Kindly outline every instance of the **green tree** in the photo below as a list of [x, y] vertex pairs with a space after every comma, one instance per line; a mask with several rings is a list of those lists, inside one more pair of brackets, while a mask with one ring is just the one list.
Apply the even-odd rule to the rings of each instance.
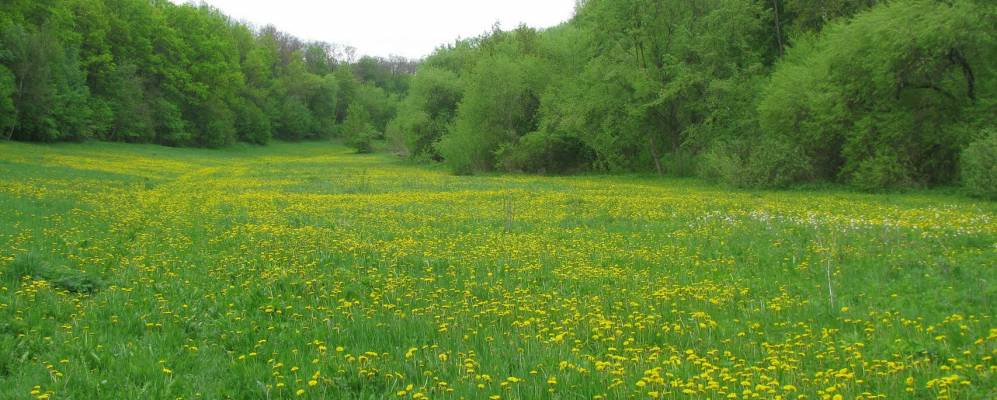
[[818, 39], [797, 44], [772, 76], [759, 105], [761, 123], [766, 132], [798, 144], [803, 150], [797, 156], [807, 160], [824, 179], [841, 179], [867, 189], [895, 186], [934, 184], [952, 181], [956, 175], [958, 155], [985, 122], [981, 108], [992, 107], [994, 76], [987, 60], [993, 60], [994, 34], [988, 27], [995, 9], [969, 0], [946, 3], [930, 1], [899, 1], [874, 8], [850, 20], [831, 24]]
[[370, 153], [373, 149], [372, 142], [374, 138], [374, 128], [370, 121], [370, 116], [366, 108], [357, 102], [349, 106], [346, 118], [342, 127], [342, 132], [346, 140], [347, 144], [356, 149], [358, 153]]
[[409, 93], [400, 104], [396, 117], [386, 129], [386, 134], [397, 152], [413, 157], [422, 157], [437, 158], [438, 154], [433, 146], [448, 129], [454, 118], [463, 93], [457, 73], [436, 67], [422, 67], [412, 79]]
[[13, 134], [13, 129], [16, 124], [16, 111], [12, 97], [16, 90], [14, 75], [4, 66], [0, 65], [0, 135], [5, 138], [9, 139]]

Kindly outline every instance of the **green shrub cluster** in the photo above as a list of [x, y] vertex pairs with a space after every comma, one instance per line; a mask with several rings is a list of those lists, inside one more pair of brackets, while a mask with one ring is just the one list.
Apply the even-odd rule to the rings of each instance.
[[971, 194], [981, 197], [997, 200], [997, 130], [988, 130], [983, 137], [967, 146], [963, 152], [961, 160], [962, 168], [962, 179], [966, 187]]
[[522, 27], [509, 31], [498, 30], [439, 49], [422, 64], [392, 126], [395, 149], [403, 155], [441, 159], [458, 173], [498, 170], [557, 172], [581, 170], [649, 171], [680, 176], [697, 175], [737, 186], [780, 187], [814, 181], [843, 182], [865, 190], [949, 184], [959, 180], [959, 157], [976, 133], [993, 125], [995, 82], [995, 5], [980, 1], [903, 0], [887, 2], [762, 2], [747, 0], [695, 2], [663, 0], [591, 0], [581, 3], [572, 21], [543, 31]]

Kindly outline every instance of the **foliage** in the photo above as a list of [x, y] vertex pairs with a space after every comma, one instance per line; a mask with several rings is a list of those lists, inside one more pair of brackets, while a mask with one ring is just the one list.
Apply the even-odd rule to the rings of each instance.
[[539, 173], [569, 173], [584, 170], [594, 158], [594, 153], [579, 140], [572, 136], [553, 135], [538, 131], [526, 134], [513, 143], [500, 146], [496, 153], [498, 164], [503, 170]]
[[536, 128], [535, 111], [537, 107], [537, 90], [531, 87], [526, 69], [529, 61], [515, 60], [506, 56], [495, 56], [481, 63], [465, 78], [466, 92], [459, 105], [452, 130], [442, 137], [437, 147], [439, 152], [453, 170], [467, 172], [492, 170], [495, 165], [495, 152], [504, 144], [512, 142]]
[[372, 152], [372, 141], [374, 138], [374, 127], [371, 122], [371, 117], [367, 109], [358, 103], [354, 103], [348, 108], [347, 115], [342, 127], [343, 133], [347, 143], [359, 153], [368, 153]]
[[449, 128], [455, 116], [463, 92], [459, 84], [457, 74], [449, 70], [433, 67], [422, 67], [412, 78], [407, 95], [400, 104], [397, 115], [387, 127], [386, 134], [397, 152], [414, 157], [434, 157], [438, 156], [434, 145]]
[[12, 73], [5, 67], [0, 64], [0, 137], [6, 138], [10, 130], [16, 123], [16, 109], [14, 105], [12, 97], [16, 90], [15, 83], [15, 79]]
[[[957, 179], [959, 153], [979, 130], [991, 127], [997, 84], [993, 59], [997, 43], [992, 25], [997, 8], [986, 2], [968, 0], [837, 1], [815, 2], [788, 0], [765, 2], [746, 0], [692, 2], [672, 0], [592, 0], [580, 2], [574, 18], [563, 25], [540, 31], [524, 28], [494, 31], [440, 48], [419, 67], [395, 120], [388, 125], [388, 137], [399, 154], [440, 159], [460, 174], [503, 169], [531, 171], [575, 171], [580, 164], [586, 169], [612, 171], [650, 171], [674, 175], [698, 174], [736, 186], [781, 187], [812, 181], [843, 181], [863, 190], [946, 184]], [[566, 139], [577, 156], [556, 158], [565, 165], [554, 166], [546, 145]]]
[[169, 145], [219, 147], [241, 141], [265, 145], [272, 137], [288, 140], [334, 137], [350, 102], [363, 100], [382, 124], [392, 117], [394, 97], [383, 94], [354, 99], [348, 89], [361, 84], [370, 85], [369, 92], [383, 91], [382, 85], [394, 94], [406, 87], [409, 60], [364, 60], [365, 68], [384, 72], [357, 80], [348, 67], [351, 52], [327, 43], [307, 43], [268, 26], [257, 30], [236, 22], [209, 6], [142, 0], [48, 0], [36, 2], [16, 1], [0, 10], [0, 128], [14, 139], [40, 141], [95, 139], [135, 142], [152, 142]]
[[482, 35], [445, 44], [419, 63], [398, 57], [356, 57], [356, 49], [327, 43], [303, 41], [269, 26], [255, 28], [236, 22], [209, 6], [145, 0], [10, 0], [0, 12], [0, 138], [48, 142], [92, 139], [185, 146], [222, 147], [237, 142], [266, 144], [273, 138], [289, 141], [338, 139], [368, 152], [379, 139], [396, 153], [410, 158], [439, 161], [461, 174], [501, 170], [556, 173], [592, 171], [647, 172], [677, 176], [697, 175], [738, 187], [783, 187], [811, 182], [842, 182], [863, 190], [944, 185], [960, 180], [960, 156], [980, 131], [993, 130], [993, 113], [997, 106], [997, 35], [993, 28], [997, 6], [981, 0], [806, 1], [802, 0], [580, 0], [570, 21], [546, 29], [494, 27]]
[[978, 140], [972, 143], [964, 149], [961, 155], [961, 177], [963, 185], [974, 195], [994, 200], [997, 199], [997, 130], [989, 130]]
[[811, 176], [812, 166], [806, 163], [806, 160], [797, 156], [801, 150], [787, 140], [766, 135], [756, 138], [716, 142], [703, 156], [702, 174], [709, 179], [738, 187], [785, 187], [805, 180]]
[[774, 72], [758, 108], [763, 129], [783, 136], [800, 144], [805, 151], [797, 155], [817, 165], [818, 176], [828, 179], [840, 178], [866, 189], [895, 186], [944, 183], [955, 179], [958, 153], [968, 142], [967, 127], [990, 123], [980, 119], [977, 109], [993, 102], [993, 69], [987, 60], [993, 60], [993, 30], [987, 28], [994, 8], [967, 1], [957, 1], [950, 4], [931, 1], [904, 1], [878, 6], [847, 21], [831, 24], [818, 38], [797, 44]]

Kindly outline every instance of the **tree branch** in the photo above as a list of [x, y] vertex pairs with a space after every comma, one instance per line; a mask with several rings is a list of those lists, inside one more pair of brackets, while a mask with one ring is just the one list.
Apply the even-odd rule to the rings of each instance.
[[967, 88], [967, 96], [974, 101], [976, 100], [975, 93], [975, 77], [972, 68], [968, 62], [958, 49], [952, 48], [949, 53], [949, 58], [952, 62], [961, 67], [964, 76], [966, 80]]

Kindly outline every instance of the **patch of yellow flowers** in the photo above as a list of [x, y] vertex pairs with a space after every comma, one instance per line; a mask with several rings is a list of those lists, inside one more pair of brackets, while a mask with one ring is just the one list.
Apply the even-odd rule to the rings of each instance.
[[[993, 207], [968, 201], [911, 196], [900, 204], [865, 195], [797, 192], [756, 194], [728, 191], [687, 182], [605, 177], [454, 177], [432, 170], [396, 164], [379, 156], [356, 156], [334, 146], [302, 147], [302, 154], [222, 154], [194, 157], [136, 152], [120, 147], [95, 153], [66, 146], [53, 149], [1, 146], [0, 161], [89, 172], [78, 177], [39, 175], [0, 182], [0, 203], [45, 205], [71, 201], [67, 212], [45, 214], [28, 207], [12, 207], [19, 222], [0, 229], [0, 267], [24, 251], [42, 249], [111, 282], [103, 291], [84, 296], [60, 290], [44, 279], [28, 276], [1, 289], [21, 304], [68, 305], [60, 330], [37, 331], [53, 349], [68, 342], [82, 351], [68, 354], [58, 371], [41, 356], [31, 360], [55, 372], [29, 387], [32, 398], [54, 398], [91, 353], [108, 363], [128, 363], [131, 356], [111, 356], [116, 343], [80, 342], [94, 331], [132, 328], [140, 337], [184, 337], [181, 353], [161, 351], [160, 375], [178, 382], [199, 377], [198, 363], [228, 365], [233, 375], [203, 378], [238, 387], [244, 396], [336, 398], [354, 394], [419, 399], [617, 398], [864, 399], [912, 396], [954, 398], [995, 395], [997, 342], [992, 303], [961, 310], [956, 303], [914, 307], [919, 293], [850, 277], [881, 263], [884, 275], [900, 280], [918, 268], [916, 279], [933, 279], [949, 268], [983, 268], [983, 275], [995, 278], [997, 221]], [[896, 249], [922, 246], [933, 258], [927, 269]], [[0, 310], [23, 320], [25, 311], [3, 299]], [[993, 293], [994, 279], [962, 289]], [[957, 247], [943, 244], [966, 238], [984, 243]], [[837, 293], [833, 305], [826, 294], [830, 285]]]

